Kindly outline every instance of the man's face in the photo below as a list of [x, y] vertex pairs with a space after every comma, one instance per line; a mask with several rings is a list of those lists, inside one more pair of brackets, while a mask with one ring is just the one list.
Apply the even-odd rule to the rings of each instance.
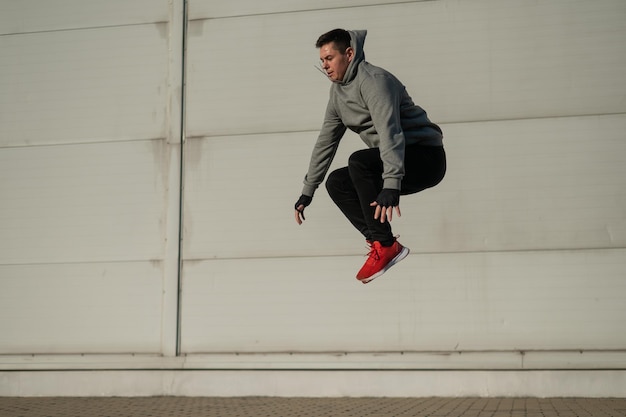
[[341, 54], [335, 47], [334, 41], [322, 46], [320, 49], [320, 59], [322, 68], [326, 73], [329, 78], [333, 81], [341, 81], [343, 78], [349, 65], [353, 58], [354, 52], [351, 47], [347, 48], [345, 54]]

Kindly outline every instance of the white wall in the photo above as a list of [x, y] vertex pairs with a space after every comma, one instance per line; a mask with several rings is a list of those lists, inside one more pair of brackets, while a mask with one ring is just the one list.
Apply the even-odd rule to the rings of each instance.
[[624, 397], [626, 381], [624, 372], [614, 371], [572, 371], [552, 372], [536, 371], [514, 372], [459, 372], [421, 371], [417, 372], [368, 370], [356, 372], [342, 370], [322, 371], [280, 371], [264, 372], [244, 370], [234, 371], [151, 371], [142, 370], [130, 372], [113, 371], [105, 372], [92, 371], [76, 372], [16, 372], [0, 374], [0, 386], [3, 381], [13, 382], [6, 396], [22, 396], [37, 392], [41, 396], [104, 396], [125, 397], [131, 393], [135, 396], [211, 396], [218, 397], [241, 396], [310, 397], [492, 397], [564, 397], [584, 397], [589, 398]]
[[[619, 0], [526, 2], [521, 0], [424, 1], [388, 3], [379, 1], [239, 1], [189, 1], [182, 204], [180, 213], [180, 162], [183, 32], [183, 1], [48, 2], [33, 0], [0, 3], [0, 126], [0, 370], [59, 369], [624, 369], [626, 337], [620, 330], [626, 319], [626, 165], [622, 163], [626, 150], [626, 4]], [[444, 130], [449, 169], [446, 179], [436, 188], [402, 200], [403, 217], [394, 221], [394, 230], [412, 251], [408, 259], [366, 287], [353, 279], [367, 252], [361, 237], [347, 224], [321, 187], [300, 228], [293, 221], [293, 209], [322, 117], [330, 85], [315, 69], [317, 35], [335, 27], [369, 29], [365, 56], [399, 76], [415, 99]], [[348, 133], [333, 164], [338, 168], [362, 142]], [[178, 301], [178, 216], [183, 215], [181, 293]]]
[[176, 241], [178, 222], [178, 192], [180, 111], [180, 83], [170, 69], [180, 70], [180, 53], [175, 44], [183, 35], [170, 34], [172, 14], [168, 1], [50, 2], [34, 1], [3, 2], [0, 8], [0, 48], [3, 57], [0, 67], [0, 174], [0, 213], [0, 354], [79, 353], [159, 353], [175, 351], [176, 279]]
[[[626, 319], [625, 203], [626, 165], [621, 162], [626, 153], [625, 128], [626, 9], [622, 2], [556, 1], [529, 4], [522, 1], [435, 1], [311, 10], [298, 3], [277, 4], [274, 11], [253, 9], [238, 16], [226, 5], [204, 9], [191, 3], [190, 27], [183, 268], [182, 347], [186, 353], [245, 352], [357, 352], [446, 351], [593, 350], [624, 349], [626, 336], [617, 330]], [[295, 225], [292, 213], [327, 98], [328, 82], [313, 67], [317, 52], [313, 45], [319, 33], [338, 26], [369, 29], [365, 57], [399, 75], [413, 96], [444, 129], [449, 166], [447, 178], [438, 187], [402, 200], [404, 218], [393, 221], [403, 243], [413, 250], [407, 261], [365, 288], [353, 278], [364, 259], [364, 243], [320, 189], [301, 228]], [[333, 166], [342, 166], [350, 152], [362, 145], [357, 137], [348, 134]], [[485, 356], [477, 366], [494, 366], [495, 356]], [[550, 366], [559, 366], [560, 360], [553, 355]]]

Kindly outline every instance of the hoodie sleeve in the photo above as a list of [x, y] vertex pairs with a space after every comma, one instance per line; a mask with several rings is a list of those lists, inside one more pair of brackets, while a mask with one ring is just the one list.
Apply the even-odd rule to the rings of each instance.
[[340, 141], [347, 129], [336, 112], [331, 100], [329, 100], [325, 114], [323, 125], [315, 145], [312, 152], [308, 171], [305, 177], [302, 194], [313, 197], [315, 191], [324, 179], [335, 155]]
[[370, 112], [371, 118], [380, 141], [379, 145], [380, 155], [383, 162], [383, 188], [399, 189], [404, 173], [405, 138], [401, 123], [400, 105], [404, 88], [397, 80], [386, 74], [377, 74], [365, 79], [361, 88], [361, 93]]

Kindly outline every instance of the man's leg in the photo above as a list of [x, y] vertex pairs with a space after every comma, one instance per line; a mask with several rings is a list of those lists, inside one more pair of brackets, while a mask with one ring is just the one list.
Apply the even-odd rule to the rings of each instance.
[[[382, 189], [383, 183], [382, 177], [383, 166], [378, 147], [357, 151], [350, 156], [348, 168], [350, 179], [346, 179], [346, 168], [342, 168], [340, 178], [345, 190], [349, 190], [350, 212], [357, 214], [355, 192], [363, 214], [359, 218], [358, 230], [362, 230], [364, 221], [367, 226], [371, 240], [379, 241], [385, 244], [389, 244], [394, 240], [389, 222], [382, 223], [374, 218], [375, 207], [371, 207], [370, 203], [374, 201]], [[402, 195], [413, 194], [436, 185], [444, 178], [446, 170], [446, 159], [444, 147], [435, 147], [412, 145], [405, 148], [405, 175], [402, 181], [401, 190]]]
[[348, 171], [348, 167], [344, 167], [336, 170], [329, 174], [326, 183], [326, 187], [330, 197], [356, 229], [364, 236], [366, 240], [371, 240], [371, 235], [367, 224], [364, 218], [359, 198], [353, 184]]
[[[403, 259], [410, 251], [398, 243], [393, 237], [388, 223], [381, 223], [373, 219], [374, 211], [369, 205], [376, 197], [382, 186], [381, 172], [371, 174], [369, 167], [373, 162], [375, 172], [378, 164], [382, 171], [382, 163], [378, 155], [378, 149], [357, 152], [350, 157], [349, 166], [334, 171], [328, 176], [326, 187], [332, 199], [349, 220], [363, 235], [370, 243], [370, 253], [365, 264], [356, 275], [357, 279], [363, 283], [367, 283], [379, 276], [396, 263]], [[378, 236], [383, 234], [388, 231], [390, 243], [384, 247]], [[358, 185], [366, 189], [359, 189]], [[376, 231], [382, 229], [382, 233]]]
[[[373, 218], [375, 208], [370, 207], [370, 203], [375, 200], [383, 185], [382, 175], [383, 165], [379, 154], [379, 150], [374, 148], [356, 152], [350, 157], [349, 166], [350, 175], [358, 195], [365, 218], [373, 240], [369, 257], [357, 275], [357, 279], [364, 283], [369, 282], [379, 276], [408, 255], [409, 250], [394, 239], [389, 222], [381, 223]], [[445, 174], [446, 166], [443, 148], [431, 148], [415, 146], [408, 146], [405, 155], [405, 176], [402, 183], [402, 194], [412, 194], [433, 186], [440, 182]]]
[[444, 178], [446, 171], [446, 155], [443, 147], [435, 147], [413, 145], [405, 147], [405, 174], [401, 184], [401, 195], [413, 194], [435, 186]]
[[362, 212], [372, 241], [379, 241], [385, 246], [393, 245], [394, 239], [389, 221], [382, 223], [378, 220], [374, 219], [375, 207], [371, 207], [370, 204], [375, 201], [383, 186], [382, 174], [383, 170], [383, 166], [378, 147], [357, 151], [350, 156], [348, 166], [350, 177], [356, 191]]

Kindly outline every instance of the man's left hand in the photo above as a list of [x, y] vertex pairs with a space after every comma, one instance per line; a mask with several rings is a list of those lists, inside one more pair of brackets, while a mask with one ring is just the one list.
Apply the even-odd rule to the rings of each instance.
[[382, 189], [375, 201], [369, 205], [376, 208], [374, 215], [375, 220], [380, 218], [381, 223], [392, 220], [394, 208], [399, 217], [401, 217], [401, 213], [399, 205], [400, 195], [400, 191], [395, 189]]

